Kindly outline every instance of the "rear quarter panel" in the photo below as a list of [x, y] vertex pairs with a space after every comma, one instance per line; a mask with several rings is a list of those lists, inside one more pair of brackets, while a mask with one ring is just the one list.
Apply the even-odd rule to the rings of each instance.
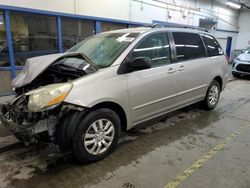
[[226, 85], [228, 78], [228, 71], [227, 73], [228, 67], [228, 63], [226, 59], [225, 55], [222, 55], [218, 56], [210, 57], [210, 59], [213, 63], [211, 64], [213, 65], [211, 73], [210, 83], [212, 82], [214, 78], [218, 76], [222, 78], [222, 89], [224, 89]]

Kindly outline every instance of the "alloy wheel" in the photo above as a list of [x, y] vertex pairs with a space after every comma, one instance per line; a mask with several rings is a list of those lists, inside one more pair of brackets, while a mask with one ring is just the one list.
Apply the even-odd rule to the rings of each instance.
[[209, 94], [208, 101], [209, 99], [209, 104], [212, 106], [216, 105], [217, 102], [219, 97], [219, 88], [215, 85], [213, 85], [210, 89]]
[[86, 132], [87, 133], [83, 135], [84, 146], [87, 152], [88, 152], [93, 155], [98, 155], [104, 153], [111, 145], [113, 141], [115, 133], [114, 125], [113, 124], [110, 120], [106, 119], [99, 119], [92, 123]]

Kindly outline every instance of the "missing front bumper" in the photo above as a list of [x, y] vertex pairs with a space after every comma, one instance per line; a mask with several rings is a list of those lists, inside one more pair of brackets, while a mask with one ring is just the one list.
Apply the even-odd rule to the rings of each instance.
[[59, 124], [60, 118], [61, 120], [63, 116], [71, 111], [84, 111], [88, 109], [83, 107], [67, 103], [63, 103], [59, 105], [52, 109], [46, 111], [34, 112], [29, 111], [25, 106], [25, 102], [20, 104], [18, 100], [4, 105], [0, 105], [0, 119], [3, 125], [9, 130], [20, 140], [26, 144], [26, 145], [36, 143], [46, 143], [53, 144], [57, 145], [57, 136], [56, 132]]
[[[14, 117], [5, 105], [1, 105], [0, 108], [0, 119], [4, 127], [5, 127], [9, 130], [20, 140], [26, 144], [31, 144], [36, 143], [41, 140], [52, 141], [54, 138], [57, 122], [58, 124], [58, 117], [56, 116], [48, 116], [47, 118], [33, 122], [30, 122], [26, 120], [21, 123], [16, 122], [16, 117]], [[29, 117], [35, 116], [37, 115], [31, 112], [30, 113], [26, 112], [26, 115]]]

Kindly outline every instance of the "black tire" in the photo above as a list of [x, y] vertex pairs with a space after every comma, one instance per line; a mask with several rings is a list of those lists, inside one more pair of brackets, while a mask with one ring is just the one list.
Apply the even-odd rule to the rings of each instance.
[[[117, 145], [120, 134], [121, 128], [121, 124], [120, 119], [117, 113], [110, 109], [106, 108], [102, 108], [93, 111], [86, 115], [86, 117], [81, 120], [79, 124], [76, 132], [74, 136], [72, 141], [73, 149], [73, 153], [77, 160], [81, 163], [88, 163], [100, 160], [104, 158], [110, 154], [114, 150]], [[114, 129], [114, 132], [113, 139], [110, 143], [110, 146], [108, 147], [106, 151], [100, 154], [95, 154], [95, 155], [88, 152], [84, 145], [85, 145], [85, 141], [84, 139], [87, 132], [93, 123], [101, 119], [106, 119], [113, 123], [112, 124]]]
[[72, 148], [72, 139], [80, 122], [83, 118], [85, 114], [85, 112], [75, 111], [71, 112], [69, 112], [63, 116], [59, 123], [57, 127], [56, 137], [57, 145], [59, 146], [59, 150], [62, 152], [70, 151]]
[[[221, 88], [219, 82], [217, 80], [213, 80], [209, 87], [207, 91], [206, 96], [203, 102], [202, 101], [202, 105], [205, 110], [209, 110], [209, 111], [214, 109], [217, 105], [220, 97]], [[209, 96], [210, 92], [213, 87], [216, 87], [218, 90], [218, 95], [217, 99], [215, 103], [211, 103], [209, 100]]]
[[236, 78], [240, 78], [241, 76], [241, 74], [234, 72], [232, 72], [232, 75]]

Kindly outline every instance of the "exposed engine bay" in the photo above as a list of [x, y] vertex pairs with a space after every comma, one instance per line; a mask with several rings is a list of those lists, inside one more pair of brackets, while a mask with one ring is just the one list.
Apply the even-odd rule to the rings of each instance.
[[63, 83], [71, 81], [84, 76], [88, 74], [92, 73], [96, 71], [96, 67], [95, 67], [80, 56], [75, 56], [77, 57], [65, 57], [61, 59], [60, 59], [52, 64], [43, 72], [39, 75], [30, 83], [19, 88], [15, 88], [15, 92], [16, 92], [18, 96], [25, 93], [29, 91], [37, 88], [41, 86], [58, 83]]

